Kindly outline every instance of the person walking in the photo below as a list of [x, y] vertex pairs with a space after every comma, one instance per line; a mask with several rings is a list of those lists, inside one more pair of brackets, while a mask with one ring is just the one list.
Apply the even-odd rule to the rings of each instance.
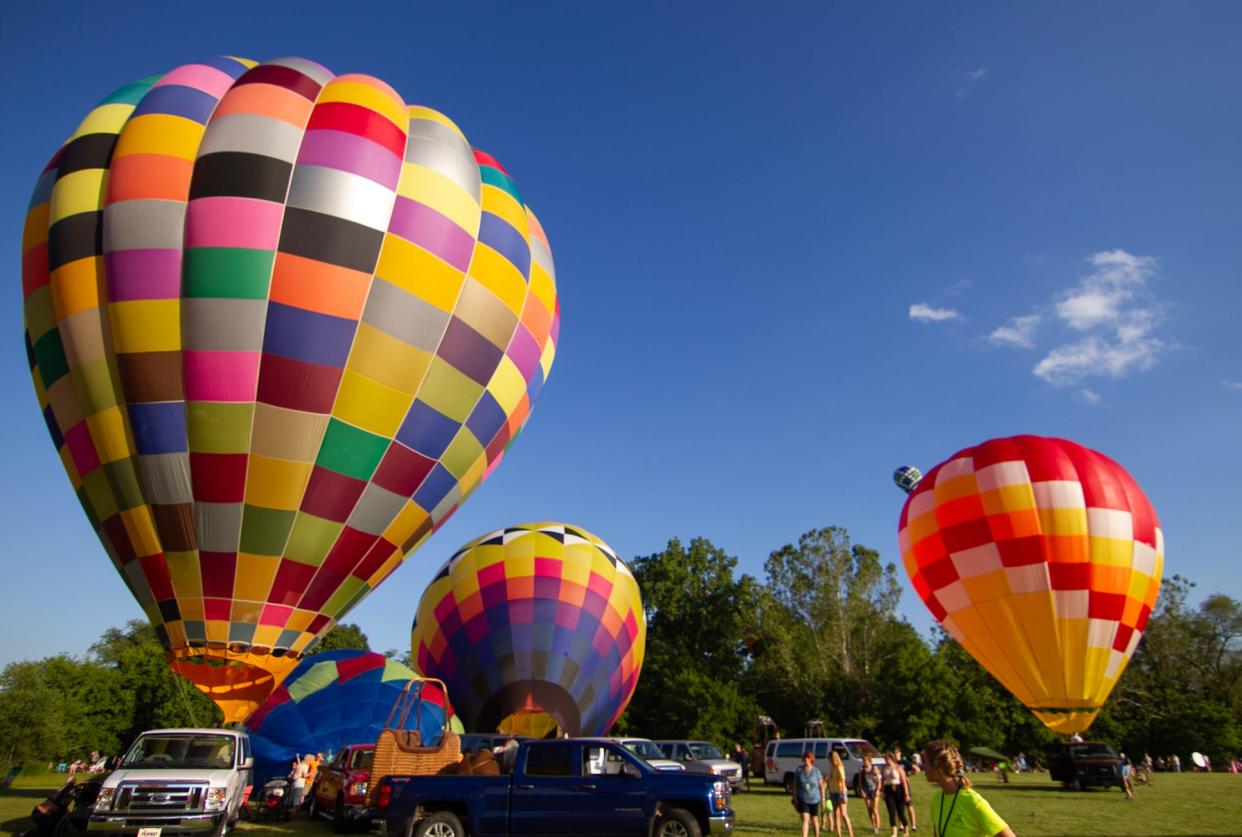
[[830, 756], [830, 768], [826, 782], [827, 798], [824, 815], [827, 819], [828, 826], [838, 837], [842, 837], [842, 820], [850, 837], [854, 837], [852, 826], [847, 813], [847, 795], [846, 774], [839, 750], [833, 749]]
[[878, 834], [879, 830], [878, 800], [880, 781], [880, 772], [868, 756], [859, 771], [858, 776], [859, 789], [863, 797], [873, 829], [873, 833]]
[[934, 837], [1015, 837], [1014, 833], [1003, 819], [998, 816], [987, 801], [973, 789], [965, 774], [963, 761], [956, 747], [944, 741], [931, 741], [925, 745], [923, 751], [924, 771], [928, 782], [936, 786], [931, 805], [931, 812], [934, 828]]
[[814, 766], [815, 756], [810, 750], [803, 753], [801, 766], [795, 771], [792, 802], [801, 817], [802, 837], [807, 837], [812, 823], [816, 837], [820, 837], [819, 811], [823, 799], [824, 779], [820, 771]]
[[898, 759], [896, 752], [891, 751], [885, 755], [885, 765], [881, 770], [885, 803], [888, 814], [892, 837], [898, 837], [898, 821], [901, 826], [903, 835], [909, 835], [910, 830], [907, 818], [907, 807], [910, 802], [908, 779]]
[[911, 831], [918, 832], [916, 808], [911, 804], [909, 791], [908, 777], [911, 772], [916, 773], [922, 772], [921, 759], [916, 759], [917, 754], [908, 758], [904, 758], [900, 747], [896, 747], [893, 751], [898, 764], [906, 778], [906, 814], [908, 818]]
[[750, 766], [750, 757], [748, 752], [743, 748], [741, 744], [736, 744], [734, 754], [734, 759], [739, 765], [741, 769], [742, 779], [740, 787], [749, 790]]

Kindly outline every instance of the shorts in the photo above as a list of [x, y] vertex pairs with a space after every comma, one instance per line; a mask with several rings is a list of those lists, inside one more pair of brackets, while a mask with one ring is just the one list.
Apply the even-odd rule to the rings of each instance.
[[846, 794], [842, 792], [828, 792], [829, 800], [834, 806], [846, 804]]
[[797, 799], [795, 806], [797, 810], [800, 814], [808, 814], [813, 817], [819, 816], [820, 802], [809, 803]]
[[861, 793], [864, 799], [869, 800], [875, 799], [877, 795], [877, 788], [868, 788], [864, 785], [861, 789]]

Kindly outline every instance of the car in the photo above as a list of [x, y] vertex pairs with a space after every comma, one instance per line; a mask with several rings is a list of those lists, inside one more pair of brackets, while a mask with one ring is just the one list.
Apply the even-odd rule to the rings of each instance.
[[768, 742], [764, 759], [764, 784], [781, 784], [788, 791], [792, 790], [795, 773], [805, 752], [813, 752], [821, 772], [827, 775], [826, 764], [832, 751], [838, 751], [846, 772], [846, 784], [858, 793], [855, 783], [856, 774], [866, 759], [873, 759], [880, 754], [870, 742], [863, 739], [843, 738], [799, 738], [795, 739], [776, 739]]
[[249, 735], [236, 729], [156, 729], [141, 733], [123, 757], [120, 766], [108, 775], [98, 793], [87, 827], [89, 832], [135, 833], [142, 829], [161, 836], [208, 834], [223, 837], [239, 817], [247, 789], [251, 784], [254, 763]]
[[365, 809], [369, 784], [371, 763], [375, 747], [373, 742], [343, 746], [333, 759], [319, 771], [310, 795], [310, 817], [330, 816], [335, 831], [342, 832], [354, 821], [364, 826], [370, 823], [360, 820]]
[[1124, 781], [1120, 764], [1120, 757], [1109, 743], [1101, 741], [1084, 741], [1080, 742], [1052, 742], [1045, 747], [1050, 776], [1053, 781], [1061, 782], [1065, 787], [1083, 791], [1092, 786], [1116, 786], [1124, 790]]
[[687, 768], [683, 763], [666, 758], [658, 746], [651, 739], [626, 737], [609, 739], [645, 761], [658, 771], [683, 771]]
[[736, 792], [742, 786], [743, 778], [740, 764], [725, 757], [717, 747], [709, 742], [692, 740], [658, 740], [654, 742], [660, 749], [666, 758], [684, 764], [687, 770], [709, 773], [719, 776], [729, 782], [732, 790]]
[[602, 837], [719, 837], [733, 833], [735, 817], [727, 782], [715, 776], [682, 770], [658, 770], [617, 740], [627, 740], [640, 749], [655, 746], [645, 739], [574, 739], [525, 740], [518, 747], [512, 772], [482, 775], [391, 775], [380, 778], [375, 787], [373, 818], [380, 837], [441, 837], [543, 835], [598, 835]]

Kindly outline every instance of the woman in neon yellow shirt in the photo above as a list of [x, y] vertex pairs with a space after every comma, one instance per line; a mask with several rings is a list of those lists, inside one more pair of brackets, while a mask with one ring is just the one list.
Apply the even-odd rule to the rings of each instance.
[[925, 745], [923, 752], [925, 772], [929, 782], [937, 786], [932, 799], [931, 811], [935, 837], [1015, 837], [1014, 833], [1003, 819], [998, 816], [987, 801], [971, 787], [970, 781], [965, 777], [963, 761], [956, 747], [944, 741], [932, 741]]

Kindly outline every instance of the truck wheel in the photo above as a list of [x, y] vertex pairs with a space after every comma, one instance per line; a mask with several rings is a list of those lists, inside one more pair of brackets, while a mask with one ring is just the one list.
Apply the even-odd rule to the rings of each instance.
[[786, 793], [792, 793], [794, 789], [794, 785], [795, 781], [793, 773], [787, 773], [784, 778], [784, 789]]
[[654, 837], [701, 837], [702, 833], [698, 822], [691, 812], [681, 808], [670, 808], [662, 811], [661, 815], [656, 825]]
[[466, 833], [460, 821], [453, 813], [446, 811], [439, 811], [419, 823], [415, 831], [415, 837], [465, 837]]
[[1077, 777], [1077, 775], [1073, 781], [1073, 789], [1076, 791], [1085, 791], [1087, 786], [1086, 783], [1082, 777]]
[[213, 837], [225, 837], [229, 831], [230, 824], [227, 812], [221, 815], [220, 820], [213, 831]]
[[348, 828], [349, 824], [345, 817], [345, 802], [342, 794], [337, 796], [333, 813], [332, 823], [334, 832], [338, 834], [344, 833]]

